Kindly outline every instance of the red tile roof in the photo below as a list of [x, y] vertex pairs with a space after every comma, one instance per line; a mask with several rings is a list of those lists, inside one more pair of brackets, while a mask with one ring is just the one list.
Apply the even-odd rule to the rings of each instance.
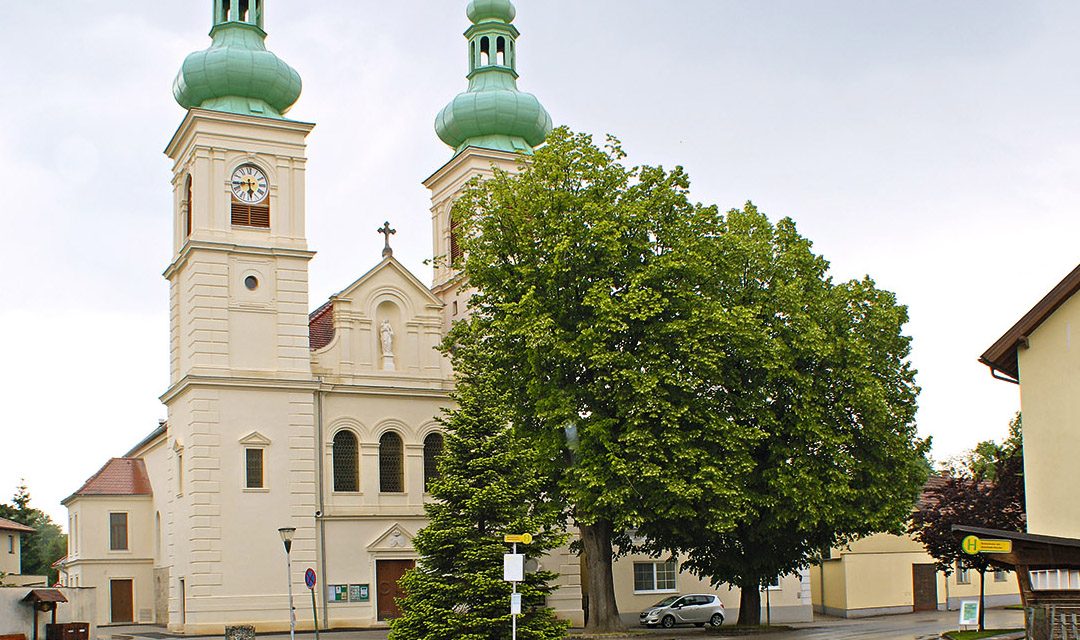
[[152, 495], [152, 488], [149, 480], [144, 461], [140, 459], [128, 458], [113, 458], [77, 491], [63, 503], [77, 496], [131, 496]]
[[31, 533], [35, 531], [34, 529], [14, 521], [2, 518], [0, 518], [0, 530]]
[[321, 349], [327, 346], [334, 338], [334, 324], [333, 301], [329, 301], [323, 305], [309, 315], [309, 332], [310, 350], [316, 350]]

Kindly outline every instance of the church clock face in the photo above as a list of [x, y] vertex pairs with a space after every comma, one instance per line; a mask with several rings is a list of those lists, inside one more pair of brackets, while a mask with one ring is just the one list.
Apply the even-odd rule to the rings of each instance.
[[231, 181], [231, 190], [236, 199], [247, 204], [258, 204], [265, 200], [268, 194], [268, 181], [264, 173], [256, 167], [251, 165], [242, 165], [234, 171]]

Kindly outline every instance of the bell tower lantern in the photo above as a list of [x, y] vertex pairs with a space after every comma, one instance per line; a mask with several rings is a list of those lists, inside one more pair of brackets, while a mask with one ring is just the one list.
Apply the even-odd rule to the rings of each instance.
[[424, 183], [432, 191], [433, 246], [435, 261], [434, 293], [446, 304], [446, 325], [463, 316], [469, 294], [454, 263], [463, 256], [455, 234], [457, 226], [451, 216], [452, 205], [463, 188], [475, 176], [491, 176], [493, 167], [512, 172], [517, 171], [520, 163], [543, 142], [552, 129], [552, 118], [536, 97], [518, 89], [518, 30], [513, 24], [517, 11], [511, 0], [470, 0], [466, 13], [472, 25], [465, 33], [468, 44], [468, 89], [454, 98], [438, 115], [435, 125], [439, 138], [454, 150], [454, 157]]

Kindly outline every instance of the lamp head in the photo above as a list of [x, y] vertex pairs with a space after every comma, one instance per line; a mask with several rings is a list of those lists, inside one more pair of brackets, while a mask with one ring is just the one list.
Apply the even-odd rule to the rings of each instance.
[[291, 545], [296, 531], [296, 527], [285, 527], [278, 530], [286, 549], [287, 553], [291, 551]]

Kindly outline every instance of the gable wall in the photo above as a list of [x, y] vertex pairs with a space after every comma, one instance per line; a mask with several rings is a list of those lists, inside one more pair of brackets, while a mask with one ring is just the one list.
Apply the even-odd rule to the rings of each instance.
[[1080, 467], [1075, 463], [1080, 457], [1080, 296], [1073, 296], [1029, 336], [1030, 347], [1017, 350], [1021, 379], [1021, 405], [1023, 413], [1026, 493], [1029, 533], [1066, 537], [1080, 537], [1080, 503], [1075, 498], [1075, 487], [1080, 484]]

